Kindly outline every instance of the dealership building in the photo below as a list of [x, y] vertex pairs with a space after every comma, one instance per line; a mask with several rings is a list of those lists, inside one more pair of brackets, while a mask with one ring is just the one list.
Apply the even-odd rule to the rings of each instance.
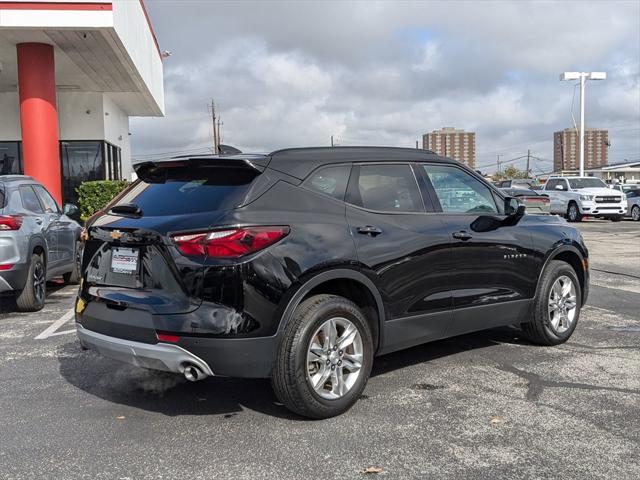
[[142, 0], [118, 0], [94, 2], [72, 1], [0, 1], [0, 174], [24, 173], [43, 183], [60, 203], [76, 199], [75, 188], [83, 181], [107, 179], [131, 179], [129, 116], [164, 116], [164, 100], [162, 55]]

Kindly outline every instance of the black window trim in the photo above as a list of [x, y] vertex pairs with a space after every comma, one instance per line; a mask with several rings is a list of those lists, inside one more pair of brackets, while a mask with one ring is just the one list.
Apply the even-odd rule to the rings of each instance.
[[[392, 161], [384, 162], [375, 161], [377, 162], [358, 161], [352, 163], [351, 174], [347, 186], [345, 198], [345, 202], [351, 207], [367, 212], [376, 214], [393, 215], [424, 215], [432, 212], [427, 212], [424, 197], [414, 170], [412, 166], [413, 162], [409, 161], [403, 162]], [[353, 192], [360, 191], [355, 183], [359, 181], [360, 166], [379, 166], [381, 165], [388, 165], [393, 166], [404, 165], [408, 166], [413, 176], [419, 196], [421, 200], [423, 211], [415, 212], [401, 211], [403, 212], [367, 209], [363, 206], [352, 203], [354, 199], [349, 197], [353, 197]]]
[[[487, 182], [484, 178], [480, 177], [476, 172], [468, 170], [456, 164], [450, 163], [443, 164], [443, 163], [425, 161], [423, 162], [415, 162], [416, 166], [428, 165], [431, 166], [443, 166], [455, 168], [469, 175], [480, 182], [483, 185], [487, 187], [492, 196], [497, 212], [494, 214], [487, 213], [485, 215], [504, 216], [504, 208], [498, 200], [499, 198], [504, 202], [506, 196], [496, 187]], [[460, 212], [444, 212], [441, 205], [435, 189], [424, 168], [417, 168], [424, 179], [425, 183], [426, 193], [433, 200], [434, 211], [429, 213], [460, 216], [479, 215], [483, 214]]]

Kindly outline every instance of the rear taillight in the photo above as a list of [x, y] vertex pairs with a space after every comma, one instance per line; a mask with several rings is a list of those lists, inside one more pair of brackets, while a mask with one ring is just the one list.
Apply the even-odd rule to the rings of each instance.
[[10, 270], [13, 266], [13, 264], [0, 264], [0, 271], [5, 271]]
[[256, 252], [278, 241], [289, 233], [289, 227], [283, 226], [265, 226], [263, 227], [248, 227], [180, 235], [176, 235], [172, 237], [177, 247], [182, 254], [212, 257], [221, 257], [234, 258]]
[[19, 230], [22, 224], [22, 217], [19, 215], [0, 215], [0, 231], [13, 230]]

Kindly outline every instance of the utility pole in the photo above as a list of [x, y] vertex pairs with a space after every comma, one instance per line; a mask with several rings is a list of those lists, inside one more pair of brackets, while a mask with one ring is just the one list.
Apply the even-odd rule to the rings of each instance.
[[221, 120], [221, 116], [218, 116], [216, 125], [217, 127], [216, 137], [217, 141], [217, 149], [218, 153], [221, 153], [220, 146], [220, 142], [221, 144], [222, 140], [220, 129], [220, 126], [225, 124]]
[[529, 177], [530, 165], [530, 161], [531, 153], [529, 148], [527, 152], [526, 171], [526, 176], [527, 180]]
[[501, 172], [500, 157], [504, 155], [502, 154], [498, 154], [497, 157], [497, 173], [500, 174]]
[[419, 145], [418, 147], [419, 143], [417, 139], [416, 142], [416, 149], [419, 149]]
[[334, 137], [332, 134], [330, 138], [331, 146], [332, 147], [334, 147]]
[[218, 155], [219, 151], [218, 128], [216, 125], [216, 119], [215, 104], [213, 99], [211, 99], [211, 104], [208, 106], [210, 109], [212, 119], [213, 137], [213, 153]]

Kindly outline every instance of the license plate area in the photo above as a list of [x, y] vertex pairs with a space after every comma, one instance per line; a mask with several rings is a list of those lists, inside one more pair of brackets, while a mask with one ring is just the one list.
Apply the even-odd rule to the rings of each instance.
[[111, 260], [110, 271], [113, 273], [134, 276], [137, 274], [140, 255], [139, 249], [135, 248], [117, 247], [113, 247], [111, 250]]

